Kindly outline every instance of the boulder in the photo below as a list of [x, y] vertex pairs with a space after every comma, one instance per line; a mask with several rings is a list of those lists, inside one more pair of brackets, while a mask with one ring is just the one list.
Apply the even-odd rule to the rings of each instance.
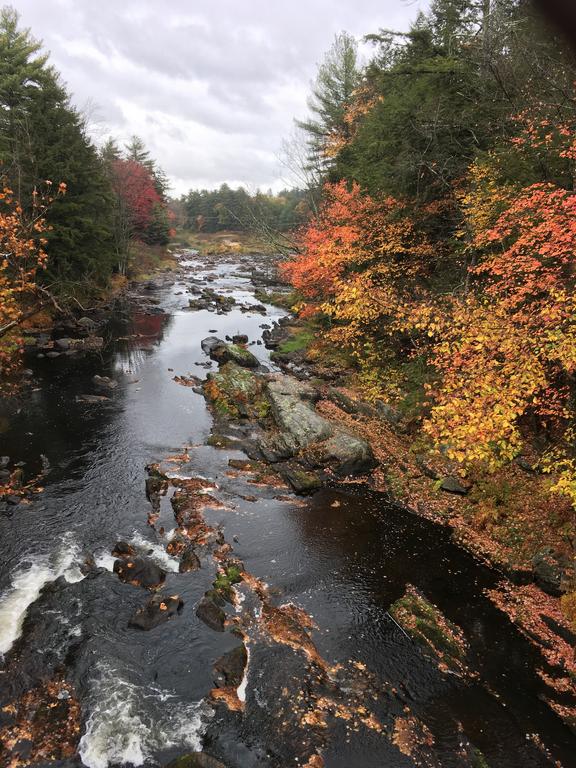
[[130, 556], [115, 561], [113, 570], [123, 582], [150, 589], [155, 589], [165, 582], [166, 572], [154, 562], [146, 558], [138, 556]]
[[174, 616], [180, 613], [184, 604], [178, 595], [166, 596], [155, 594], [147, 603], [143, 608], [138, 609], [129, 621], [129, 626], [146, 631], [150, 630], [169, 620]]
[[214, 336], [205, 338], [201, 342], [201, 347], [204, 353], [210, 356], [213, 349], [226, 343], [217, 337]]
[[223, 632], [226, 619], [226, 614], [222, 608], [216, 603], [213, 597], [205, 595], [200, 602], [196, 610], [196, 616], [202, 621], [211, 629], [219, 632]]
[[450, 476], [443, 479], [439, 486], [440, 489], [446, 492], [458, 495], [466, 495], [469, 491], [469, 487], [463, 485], [461, 481], [456, 477]]
[[370, 444], [366, 440], [338, 428], [331, 438], [320, 444], [313, 453], [317, 462], [322, 465], [331, 466], [337, 474], [342, 476], [366, 474], [377, 466]]
[[269, 403], [264, 394], [264, 380], [245, 368], [239, 366], [232, 361], [222, 366], [217, 373], [209, 373], [204, 386], [204, 393], [218, 415], [230, 418], [246, 417], [257, 419], [265, 417], [269, 409]]
[[323, 483], [318, 474], [306, 470], [300, 467], [292, 465], [285, 465], [279, 468], [280, 475], [292, 488], [297, 494], [304, 495], [308, 495], [318, 490], [322, 487]]
[[193, 547], [188, 547], [183, 553], [180, 559], [179, 572], [182, 573], [194, 572], [201, 568], [201, 563]]
[[236, 345], [243, 345], [248, 344], [249, 338], [246, 334], [237, 334], [232, 337], [232, 343]]
[[561, 596], [565, 590], [564, 586], [568, 583], [567, 574], [569, 563], [550, 547], [545, 547], [534, 555], [532, 562], [532, 568], [535, 582], [542, 590], [551, 595], [556, 596]]
[[69, 338], [59, 338], [54, 341], [54, 345], [57, 350], [62, 351], [67, 351], [72, 346], [73, 340]]
[[282, 433], [283, 439], [288, 447], [292, 448], [294, 453], [315, 443], [323, 441], [332, 436], [334, 432], [334, 427], [331, 422], [320, 416], [306, 400], [310, 400], [313, 390], [310, 386], [289, 377], [282, 377], [268, 383], [267, 392], [271, 405], [272, 416]]
[[242, 367], [249, 368], [256, 368], [260, 365], [258, 359], [248, 350], [238, 344], [233, 343], [229, 344], [215, 337], [207, 337], [201, 343], [203, 351], [219, 364], [224, 364], [228, 362], [232, 362]]
[[135, 555], [135, 549], [131, 545], [124, 541], [120, 541], [115, 544], [111, 554], [115, 557], [120, 558], [130, 557]]
[[237, 688], [242, 682], [248, 659], [246, 647], [242, 644], [216, 660], [214, 666], [214, 670], [216, 674], [214, 682], [217, 687], [232, 687]]

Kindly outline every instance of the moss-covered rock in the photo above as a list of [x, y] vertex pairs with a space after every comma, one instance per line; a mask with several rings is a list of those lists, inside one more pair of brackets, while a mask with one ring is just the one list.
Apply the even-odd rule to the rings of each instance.
[[216, 373], [209, 373], [203, 388], [204, 393], [217, 415], [232, 419], [241, 418], [264, 419], [268, 414], [270, 406], [264, 394], [264, 384], [262, 378], [232, 362], [228, 362]]
[[463, 674], [467, 673], [466, 660], [468, 646], [461, 630], [442, 615], [441, 611], [416, 590], [413, 586], [409, 585], [403, 597], [398, 600], [390, 607], [389, 612], [392, 617], [406, 632], [411, 637], [436, 659], [440, 668]]

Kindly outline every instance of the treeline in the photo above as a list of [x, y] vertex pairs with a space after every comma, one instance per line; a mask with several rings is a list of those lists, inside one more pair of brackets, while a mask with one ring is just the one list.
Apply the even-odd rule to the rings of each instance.
[[307, 146], [306, 172], [324, 185], [320, 213], [312, 218], [302, 239], [302, 253], [286, 265], [286, 272], [303, 297], [305, 308], [322, 322], [329, 337], [356, 358], [361, 384], [375, 396], [392, 398], [405, 408], [409, 404], [432, 445], [471, 473], [498, 469], [531, 446], [538, 448], [540, 468], [554, 472], [555, 488], [576, 502], [575, 422], [576, 418], [576, 194], [576, 67], [571, 49], [525, 0], [434, 0], [428, 13], [419, 15], [407, 34], [382, 30], [370, 36], [375, 55], [365, 68], [358, 68], [354, 39], [341, 34], [321, 67], [310, 101], [311, 118], [299, 124]]
[[18, 203], [23, 220], [33, 220], [37, 213], [40, 187], [51, 202], [44, 212], [48, 225], [42, 233], [42, 246], [47, 256], [39, 276], [43, 284], [56, 294], [81, 290], [105, 284], [113, 272], [125, 272], [130, 241], [138, 238], [148, 243], [167, 243], [170, 225], [166, 198], [167, 188], [165, 177], [149, 156], [139, 139], [135, 137], [122, 152], [111, 139], [100, 152], [88, 135], [85, 118], [71, 103], [69, 95], [58, 74], [30, 32], [19, 27], [17, 12], [9, 8], [0, 10], [0, 173], [4, 186]]
[[215, 232], [224, 230], [243, 231], [259, 231], [264, 230], [286, 232], [300, 227], [307, 219], [309, 212], [308, 196], [304, 191], [292, 189], [285, 190], [277, 194], [257, 192], [251, 195], [243, 188], [233, 189], [223, 183], [218, 190], [192, 190], [180, 199], [180, 205], [183, 209], [184, 225], [189, 230], [200, 232]]

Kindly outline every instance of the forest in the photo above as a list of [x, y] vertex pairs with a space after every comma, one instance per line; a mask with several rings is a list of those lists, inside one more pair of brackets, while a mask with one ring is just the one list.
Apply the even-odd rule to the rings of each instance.
[[[133, 87], [137, 71], [142, 91], [124, 113], [150, 134], [97, 130], [41, 44], [10, 7], [0, 9], [0, 668], [0, 763], [15, 768], [254, 768], [507, 767], [569, 768], [576, 749], [576, 42], [535, 0], [430, 0], [400, 30], [385, 26], [393, 11], [381, 6], [382, 28], [338, 32], [317, 0], [292, 41], [278, 5], [267, 15], [247, 6], [245, 26], [201, 6], [193, 17], [180, 1], [160, 13], [149, 0], [127, 1], [128, 11], [102, 8], [103, 23], [69, 51], [82, 50]], [[296, 103], [295, 85], [307, 70], [297, 55], [317, 31], [330, 29], [331, 46], [320, 54], [303, 113], [288, 119], [274, 179], [260, 130], [272, 115], [270, 86], [284, 105]], [[209, 147], [219, 129], [223, 157], [240, 137], [246, 141], [246, 163], [231, 163], [228, 177]], [[171, 125], [156, 104], [140, 111], [148, 85], [159, 103], [175, 82], [180, 97]], [[188, 158], [171, 156], [170, 141], [183, 143], [199, 165], [190, 174]], [[198, 149], [182, 126], [192, 123], [207, 143]], [[361, 0], [357, 15], [373, 24], [372, 2]], [[230, 39], [240, 46], [246, 61], [230, 61]], [[343, 17], [356, 24], [345, 1], [333, 0]], [[223, 99], [227, 119], [216, 117], [214, 93]], [[254, 184], [265, 157], [270, 182]], [[126, 24], [113, 44], [113, 19]]]
[[[285, 273], [300, 295], [299, 313], [315, 319], [326, 339], [354, 356], [360, 386], [374, 397], [389, 400], [410, 411], [423, 440], [461, 467], [462, 476], [487, 478], [515, 461], [526, 459], [550, 477], [545, 494], [559, 494], [576, 504], [576, 466], [574, 453], [576, 337], [574, 290], [576, 239], [574, 53], [564, 38], [546, 24], [530, 3], [501, 0], [481, 4], [462, 0], [436, 0], [427, 14], [420, 14], [407, 35], [382, 29], [368, 38], [375, 52], [368, 64], [360, 68], [354, 39], [340, 35], [320, 68], [310, 102], [312, 119], [299, 125], [307, 142], [310, 174], [322, 183], [320, 210], [301, 231], [301, 251], [283, 265]], [[541, 499], [539, 525], [550, 526], [572, 547], [575, 540], [573, 512], [557, 517]], [[507, 512], [494, 508], [483, 524], [490, 529]], [[574, 597], [563, 598], [567, 612], [574, 612]]]

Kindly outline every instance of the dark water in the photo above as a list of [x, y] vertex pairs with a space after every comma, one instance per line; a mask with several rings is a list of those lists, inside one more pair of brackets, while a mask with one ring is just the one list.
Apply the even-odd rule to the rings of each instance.
[[[383, 686], [402, 692], [398, 700], [383, 694], [376, 705], [383, 722], [398, 715], [406, 705], [434, 734], [431, 764], [530, 768], [553, 764], [528, 736], [537, 733], [551, 756], [566, 768], [576, 765], [576, 739], [542, 700], [548, 692], [534, 670], [541, 661], [509, 622], [484, 596], [483, 590], [496, 584], [500, 577], [451, 544], [448, 532], [399, 508], [366, 489], [321, 491], [304, 506], [274, 499], [275, 488], [257, 488], [227, 474], [229, 458], [242, 455], [205, 446], [212, 422], [202, 397], [171, 380], [178, 374], [206, 375], [200, 341], [216, 329], [218, 336], [243, 332], [254, 341], [262, 336], [260, 325], [278, 318], [282, 312], [269, 306], [267, 316], [235, 310], [226, 315], [182, 311], [188, 276], [218, 272], [212, 287], [254, 304], [253, 287], [231, 264], [203, 267], [183, 260], [182, 279], [156, 293], [167, 313], [160, 315], [133, 314], [129, 321], [114, 323], [115, 340], [102, 356], [73, 362], [69, 359], [33, 362], [37, 386], [0, 436], [0, 453], [25, 462], [32, 473], [44, 453], [52, 465], [43, 491], [30, 506], [18, 506], [0, 516], [0, 649], [4, 654], [1, 705], [64, 665], [78, 692], [85, 722], [80, 754], [88, 768], [128, 764], [162, 765], [173, 756], [199, 748], [212, 715], [203, 701], [213, 684], [212, 662], [238, 642], [229, 633], [215, 634], [196, 618], [194, 609], [215, 576], [213, 566], [206, 562], [198, 573], [177, 574], [178, 563], [165, 553], [166, 541], [147, 526], [144, 466], [190, 446], [187, 472], [214, 480], [228, 509], [211, 511], [208, 520], [221, 526], [247, 570], [266, 581], [282, 601], [292, 601], [313, 615], [319, 628], [313, 635], [320, 652], [331, 663], [362, 662]], [[387, 610], [409, 584], [415, 585], [465, 632], [479, 679], [472, 683], [441, 674], [390, 619]], [[147, 633], [127, 628], [128, 617], [143, 603], [142, 591], [121, 583], [111, 572], [83, 579], [77, 565], [90, 553], [101, 566], [112, 569], [110, 550], [121, 538], [152, 554], [168, 571], [167, 592], [178, 592], [186, 604], [180, 617]], [[229, 749], [237, 766], [299, 764], [274, 750], [279, 737], [261, 716], [283, 673], [281, 666], [268, 675], [273, 649], [257, 653], [250, 663], [245, 721], [238, 737], [246, 744]], [[345, 736], [336, 730], [323, 753], [329, 768], [415, 765], [385, 738], [368, 732]], [[76, 402], [76, 395], [94, 392], [93, 374], [113, 376], [120, 384], [109, 403], [93, 405]], [[158, 525], [175, 526], [168, 503]], [[265, 364], [269, 362], [264, 345], [250, 348]], [[473, 762], [471, 745], [483, 753], [486, 763]], [[256, 494], [256, 504], [239, 498]]]

